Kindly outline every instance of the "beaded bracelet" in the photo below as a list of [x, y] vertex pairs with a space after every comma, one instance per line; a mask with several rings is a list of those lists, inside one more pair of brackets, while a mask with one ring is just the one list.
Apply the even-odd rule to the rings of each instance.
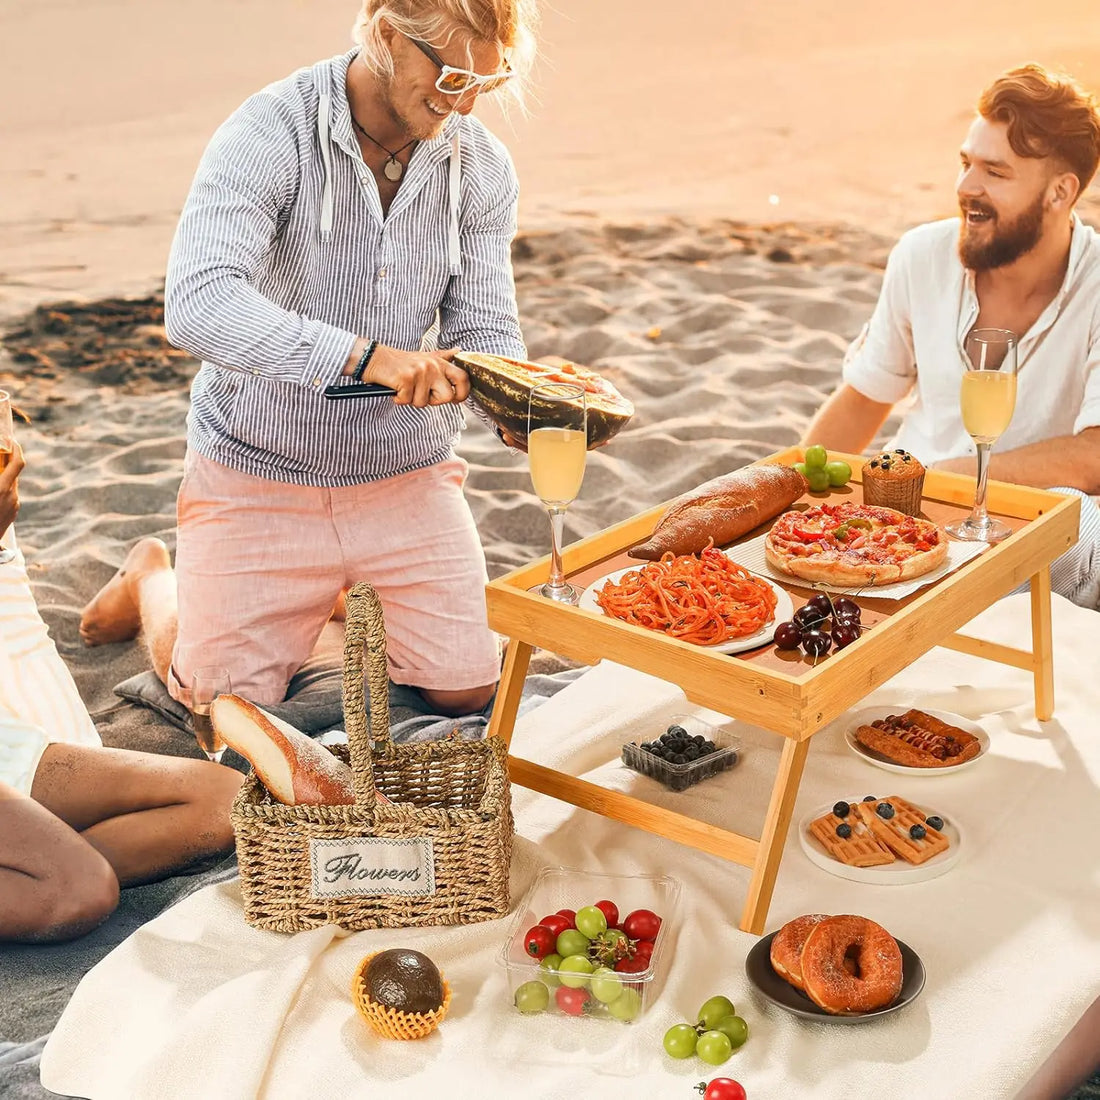
[[363, 352], [351, 377], [354, 383], [360, 383], [372, 357], [378, 345], [378, 340], [371, 340]]

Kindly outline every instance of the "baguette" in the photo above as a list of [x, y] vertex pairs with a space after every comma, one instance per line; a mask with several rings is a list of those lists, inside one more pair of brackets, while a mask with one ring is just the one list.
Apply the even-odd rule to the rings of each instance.
[[658, 561], [666, 552], [681, 555], [699, 553], [713, 540], [714, 546], [724, 546], [782, 512], [807, 491], [809, 486], [802, 474], [790, 467], [777, 464], [762, 464], [747, 467], [711, 480], [676, 499], [658, 522], [652, 535], [647, 541], [628, 549], [629, 557]]
[[353, 777], [350, 767], [323, 746], [290, 725], [236, 695], [224, 694], [216, 698], [211, 707], [211, 719], [217, 734], [230, 746], [251, 763], [257, 776], [275, 799], [286, 805], [355, 804]]

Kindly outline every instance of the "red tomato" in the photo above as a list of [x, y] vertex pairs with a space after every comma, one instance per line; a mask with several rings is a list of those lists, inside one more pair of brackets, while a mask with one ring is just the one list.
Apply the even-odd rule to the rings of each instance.
[[648, 957], [642, 957], [635, 955], [634, 957], [621, 959], [616, 963], [614, 969], [619, 972], [632, 974], [641, 973], [648, 969], [650, 961]]
[[556, 913], [569, 921], [568, 928], [575, 928], [576, 913], [574, 910], [566, 909], [559, 909]]
[[540, 924], [529, 929], [524, 938], [525, 950], [529, 956], [541, 959], [547, 955], [554, 953], [557, 936], [551, 929]]
[[644, 909], [638, 909], [629, 914], [622, 923], [621, 928], [629, 938], [640, 940], [655, 940], [661, 926], [661, 918], [651, 911]]
[[555, 936], [572, 927], [570, 921], [565, 917], [559, 914], [555, 913], [541, 919], [539, 923], [554, 932]]
[[651, 958], [654, 947], [653, 941], [643, 940], [635, 942], [633, 958], [641, 958], [647, 961]]
[[[746, 1100], [746, 1092], [742, 1085], [733, 1079], [725, 1078], [716, 1078], [707, 1085], [703, 1094], [703, 1100]], [[697, 1088], [702, 1091], [704, 1086], [700, 1084]]]
[[564, 1012], [570, 1015], [577, 1016], [583, 1015], [589, 996], [588, 991], [582, 988], [573, 988], [562, 985], [555, 990], [555, 997], [558, 1007]]
[[600, 900], [595, 903], [595, 908], [599, 909], [604, 915], [606, 919], [608, 928], [613, 929], [618, 928], [619, 912], [618, 907], [612, 902], [608, 900]]

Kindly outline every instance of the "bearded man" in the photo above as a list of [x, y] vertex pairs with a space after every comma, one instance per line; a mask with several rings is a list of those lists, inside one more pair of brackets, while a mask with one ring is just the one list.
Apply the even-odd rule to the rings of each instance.
[[901, 427], [889, 446], [907, 450], [929, 467], [972, 473], [974, 446], [962, 423], [959, 386], [966, 369], [964, 342], [972, 328], [1007, 328], [1018, 335], [1018, 392], [1015, 413], [992, 456], [988, 476], [998, 480], [1080, 494], [1082, 514], [1079, 542], [1051, 568], [1054, 590], [1092, 609], [1100, 605], [1100, 512], [1093, 497], [1100, 492], [1100, 236], [1078, 218], [1074, 206], [1095, 175], [1100, 157], [1100, 113], [1095, 99], [1071, 79], [1031, 64], [1004, 73], [980, 95], [977, 114], [962, 146], [957, 191], [961, 217], [923, 225], [905, 234], [891, 253], [875, 312], [844, 358], [842, 385], [815, 414], [805, 440], [856, 454], [868, 448], [896, 403], [909, 398]]
[[[365, 0], [355, 28], [356, 49], [301, 70], [250, 97], [216, 133], [199, 166], [173, 245], [165, 289], [165, 326], [170, 341], [203, 361], [192, 388], [184, 474], [179, 496], [176, 579], [164, 543], [148, 538], [134, 547], [122, 568], [86, 609], [80, 629], [87, 645], [125, 640], [144, 628], [154, 667], [176, 699], [186, 704], [196, 666], [225, 666], [235, 691], [259, 703], [282, 701], [290, 679], [311, 651], [342, 589], [362, 579], [374, 584], [386, 611], [390, 678], [419, 689], [436, 713], [459, 714], [480, 710], [492, 696], [499, 671], [499, 641], [486, 625], [484, 555], [463, 489], [467, 465], [455, 453], [469, 378], [452, 360], [455, 347], [525, 359], [510, 261], [519, 186], [506, 148], [470, 115], [480, 94], [517, 87], [534, 54], [535, 0]], [[391, 388], [397, 395], [345, 401], [348, 386], [363, 382]]]

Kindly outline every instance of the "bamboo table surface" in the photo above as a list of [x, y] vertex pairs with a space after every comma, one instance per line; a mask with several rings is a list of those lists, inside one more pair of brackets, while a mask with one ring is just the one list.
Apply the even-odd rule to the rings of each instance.
[[[528, 590], [548, 579], [548, 556], [494, 580], [485, 589], [490, 626], [510, 639], [489, 731], [510, 743], [530, 656], [537, 646], [590, 665], [606, 658], [678, 685], [690, 701], [776, 733], [784, 738], [779, 768], [760, 838], [746, 837], [515, 756], [508, 757], [513, 782], [753, 868], [740, 927], [759, 935], [763, 930], [811, 736], [937, 644], [1028, 670], [1034, 675], [1036, 717], [1047, 721], [1054, 711], [1049, 565], [1076, 541], [1079, 519], [1078, 498], [990, 481], [987, 502], [990, 513], [1010, 525], [1015, 532], [939, 580], [898, 601], [859, 595], [865, 630], [857, 641], [813, 665], [800, 651], [783, 652], [770, 645], [728, 656], [571, 605], [556, 603]], [[572, 545], [563, 551], [563, 569], [580, 588], [619, 568], [643, 564], [626, 556], [627, 549], [648, 537], [668, 505], [664, 504]], [[957, 633], [959, 627], [1027, 580], [1031, 581], [1032, 651], [1016, 649]], [[923, 515], [942, 525], [969, 514], [975, 487], [974, 478], [931, 470], [924, 481]], [[831, 453], [850, 462], [854, 479], [843, 489], [805, 496], [791, 507], [862, 499], [859, 477], [865, 458]], [[799, 606], [813, 589], [793, 582], [779, 582]], [[802, 459], [801, 450], [792, 447], [760, 461], [788, 463]], [[736, 541], [748, 541], [769, 528], [773, 520]]]

